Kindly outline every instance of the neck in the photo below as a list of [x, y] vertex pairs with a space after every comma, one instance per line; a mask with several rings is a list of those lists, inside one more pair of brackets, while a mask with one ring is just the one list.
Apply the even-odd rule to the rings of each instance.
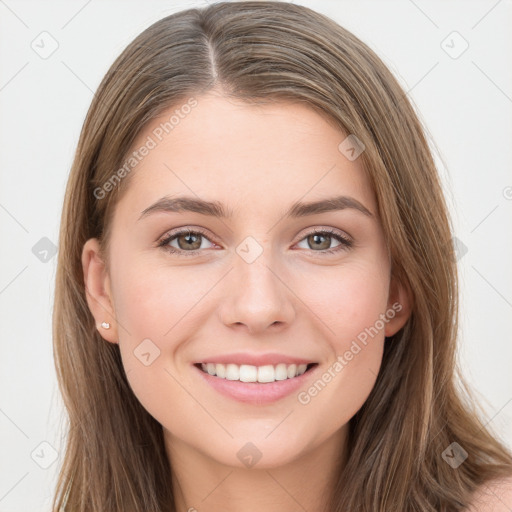
[[281, 465], [264, 466], [264, 457], [251, 468], [226, 465], [197, 450], [192, 446], [175, 437], [164, 429], [167, 453], [171, 463], [176, 512], [259, 512], [263, 510], [270, 512], [325, 511], [338, 475], [345, 463], [348, 424], [329, 438], [305, 451], [294, 459]]

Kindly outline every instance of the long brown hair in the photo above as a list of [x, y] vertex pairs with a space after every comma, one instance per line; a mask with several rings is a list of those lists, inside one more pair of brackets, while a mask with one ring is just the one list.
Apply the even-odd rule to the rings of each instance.
[[[381, 370], [369, 398], [350, 422], [348, 459], [337, 480], [329, 511], [456, 511], [468, 505], [472, 493], [486, 481], [512, 473], [512, 454], [483, 424], [482, 414], [457, 368], [456, 347], [458, 312], [457, 268], [452, 241], [452, 228], [436, 169], [421, 124], [402, 88], [377, 55], [356, 37], [330, 19], [305, 7], [282, 2], [249, 1], [219, 3], [174, 14], [158, 21], [139, 35], [117, 58], [102, 81], [87, 114], [68, 181], [62, 214], [53, 324], [55, 361], [60, 387], [69, 417], [69, 434], [53, 505], [55, 511], [91, 512], [174, 511], [171, 468], [165, 452], [161, 425], [145, 410], [133, 394], [124, 373], [118, 346], [101, 339], [87, 304], [80, 256], [85, 241], [96, 236], [101, 242], [106, 260], [112, 210], [130, 182], [130, 174], [100, 199], [97, 190], [121, 167], [134, 139], [148, 121], [174, 105], [179, 105], [215, 87], [229, 97], [260, 103], [288, 100], [304, 102], [334, 123], [344, 134], [355, 134], [365, 147], [361, 157], [376, 194], [379, 215], [392, 258], [392, 274], [409, 288], [413, 301], [412, 314], [401, 331], [386, 340]], [[468, 454], [456, 469], [447, 460], [446, 454]]]

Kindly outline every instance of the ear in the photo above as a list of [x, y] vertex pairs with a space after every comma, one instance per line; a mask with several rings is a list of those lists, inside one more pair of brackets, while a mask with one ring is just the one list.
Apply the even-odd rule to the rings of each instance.
[[[95, 319], [96, 326], [102, 337], [106, 340], [112, 343], [118, 343], [118, 338], [117, 325], [111, 292], [110, 279], [106, 270], [105, 262], [101, 259], [100, 245], [98, 239], [92, 237], [84, 245], [82, 252], [82, 264], [87, 302], [90, 310]], [[102, 322], [107, 322], [111, 327], [107, 329], [101, 326]]]
[[386, 315], [389, 319], [385, 327], [385, 337], [390, 337], [397, 333], [405, 324], [410, 316], [412, 309], [412, 293], [408, 285], [401, 283], [397, 278], [392, 276], [390, 284], [390, 287], [388, 299], [388, 307]]

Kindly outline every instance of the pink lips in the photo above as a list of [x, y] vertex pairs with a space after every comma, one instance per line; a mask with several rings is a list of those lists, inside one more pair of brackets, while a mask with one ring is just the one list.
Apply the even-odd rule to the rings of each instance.
[[[200, 363], [193, 365], [193, 368], [207, 384], [223, 395], [240, 402], [255, 405], [262, 405], [269, 404], [286, 397], [298, 391], [301, 387], [305, 388], [306, 383], [315, 372], [319, 364], [309, 365], [307, 371], [299, 376], [284, 380], [267, 383], [235, 381], [217, 377], [204, 372]], [[208, 358], [201, 362], [236, 364], [251, 364], [255, 366], [262, 366], [266, 364], [276, 365], [280, 363], [291, 364], [307, 364], [311, 361], [273, 354], [258, 356], [251, 356], [236, 354], [231, 355]]]

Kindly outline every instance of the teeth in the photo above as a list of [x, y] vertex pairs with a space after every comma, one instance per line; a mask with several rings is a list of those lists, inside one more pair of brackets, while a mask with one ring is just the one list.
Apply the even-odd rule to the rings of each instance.
[[307, 370], [307, 364], [298, 365], [294, 364], [287, 365], [282, 363], [275, 366], [271, 365], [260, 366], [228, 364], [202, 363], [201, 366], [202, 370], [210, 375], [229, 380], [235, 380], [243, 382], [251, 382], [268, 383], [302, 375]]

